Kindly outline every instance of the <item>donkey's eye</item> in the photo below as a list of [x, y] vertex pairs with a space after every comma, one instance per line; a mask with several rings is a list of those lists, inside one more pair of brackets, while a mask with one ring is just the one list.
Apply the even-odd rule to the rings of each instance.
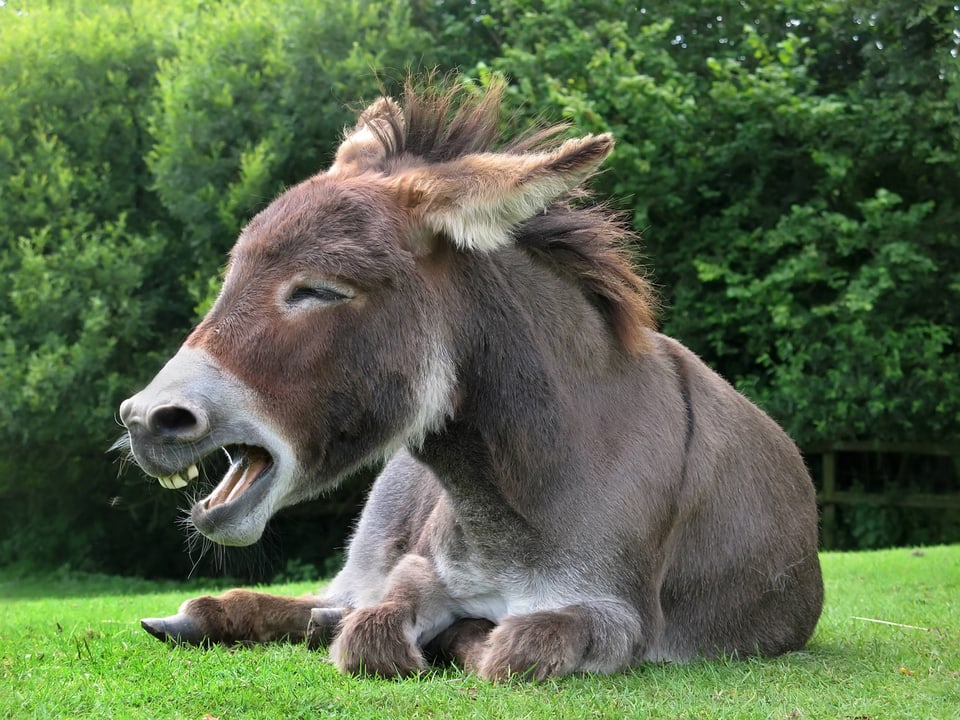
[[292, 305], [297, 305], [309, 302], [315, 302], [323, 304], [330, 304], [343, 302], [349, 300], [353, 297], [352, 293], [344, 289], [326, 285], [311, 286], [307, 285], [303, 285], [293, 289], [288, 298], [287, 302]]

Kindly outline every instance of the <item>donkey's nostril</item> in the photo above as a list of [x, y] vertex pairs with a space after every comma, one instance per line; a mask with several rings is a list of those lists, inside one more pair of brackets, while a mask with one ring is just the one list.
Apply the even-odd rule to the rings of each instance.
[[204, 436], [207, 432], [206, 418], [201, 413], [179, 405], [164, 405], [152, 409], [148, 415], [147, 420], [148, 429], [152, 432], [169, 436], [183, 440], [192, 440]]

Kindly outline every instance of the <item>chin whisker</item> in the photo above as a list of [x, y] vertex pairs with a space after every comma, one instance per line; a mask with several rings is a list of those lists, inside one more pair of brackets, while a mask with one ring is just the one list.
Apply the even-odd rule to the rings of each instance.
[[115, 442], [111, 444], [107, 450], [108, 453], [117, 452], [118, 456], [115, 460], [118, 466], [117, 475], [119, 478], [130, 464], [136, 465], [136, 460], [133, 454], [131, 446], [131, 439], [129, 433], [123, 433]]
[[194, 525], [189, 508], [184, 508], [180, 517], [175, 522], [185, 534], [185, 546], [191, 567], [188, 577], [192, 578], [206, 555], [213, 549], [214, 543], [203, 536]]

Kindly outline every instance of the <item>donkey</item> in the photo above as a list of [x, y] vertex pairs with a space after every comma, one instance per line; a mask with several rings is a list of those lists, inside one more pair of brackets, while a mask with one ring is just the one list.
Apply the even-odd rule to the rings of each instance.
[[626, 246], [636, 240], [622, 222], [579, 189], [615, 147], [608, 133], [561, 140], [562, 127], [537, 130], [503, 146], [496, 141], [502, 84], [483, 91], [408, 81], [400, 103], [383, 97], [366, 109], [343, 140], [329, 169], [287, 190], [250, 221], [232, 249], [221, 293], [210, 311], [146, 388], [120, 405], [131, 457], [166, 488], [184, 487], [199, 477], [197, 462], [224, 449], [232, 461], [222, 480], [189, 511], [197, 531], [218, 544], [243, 546], [257, 541], [270, 517], [282, 508], [317, 496], [362, 466], [386, 460], [354, 532], [343, 571], [317, 596], [281, 597], [239, 589], [189, 600], [172, 617], [143, 619], [143, 628], [162, 640], [192, 644], [293, 640], [324, 646], [340, 671], [390, 677], [416, 673], [435, 660], [452, 661], [486, 679], [555, 677], [578, 672], [614, 673], [643, 662], [782, 653], [803, 648], [817, 624], [823, 601], [814, 489], [797, 447], [777, 425], [678, 342], [654, 331], [654, 300], [648, 282], [631, 268]]

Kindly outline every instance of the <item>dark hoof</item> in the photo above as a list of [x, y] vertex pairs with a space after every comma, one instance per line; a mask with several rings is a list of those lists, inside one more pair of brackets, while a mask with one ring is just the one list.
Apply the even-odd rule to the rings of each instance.
[[181, 645], [203, 645], [208, 644], [208, 640], [204, 635], [202, 631], [190, 617], [182, 613], [164, 618], [146, 618], [141, 620], [142, 628], [159, 640]]
[[335, 635], [341, 621], [346, 613], [344, 608], [315, 608], [311, 610], [311, 615], [306, 634], [308, 648], [315, 649], [326, 646], [330, 643]]

